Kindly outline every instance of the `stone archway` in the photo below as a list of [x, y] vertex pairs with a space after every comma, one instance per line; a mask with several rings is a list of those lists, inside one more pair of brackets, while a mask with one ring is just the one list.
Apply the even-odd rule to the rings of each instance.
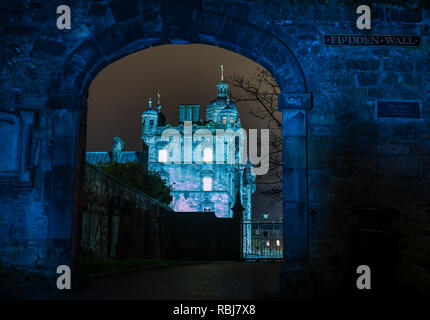
[[312, 106], [311, 97], [307, 90], [303, 73], [295, 57], [286, 45], [280, 39], [269, 32], [239, 19], [208, 11], [201, 7], [198, 1], [177, 1], [163, 0], [158, 12], [152, 12], [146, 16], [136, 18], [124, 4], [117, 2], [115, 8], [117, 23], [103, 29], [93, 37], [82, 42], [76, 48], [66, 59], [62, 68], [64, 72], [60, 77], [52, 78], [51, 82], [57, 89], [49, 94], [49, 103], [54, 113], [53, 154], [53, 172], [51, 178], [51, 184], [64, 191], [54, 196], [50, 203], [48, 239], [55, 254], [48, 263], [65, 263], [73, 266], [77, 264], [78, 246], [72, 245], [78, 243], [78, 220], [79, 186], [84, 161], [86, 104], [89, 84], [100, 70], [121, 57], [146, 48], [163, 44], [172, 44], [199, 43], [218, 46], [245, 56], [264, 66], [275, 78], [282, 92], [278, 98], [279, 110], [283, 112], [283, 176], [284, 250], [287, 266], [300, 269], [307, 264], [309, 252], [308, 236], [307, 175], [307, 112]]

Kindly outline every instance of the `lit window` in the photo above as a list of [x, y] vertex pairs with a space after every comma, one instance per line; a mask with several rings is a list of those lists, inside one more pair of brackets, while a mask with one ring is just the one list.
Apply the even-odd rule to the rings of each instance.
[[234, 119], [232, 118], [230, 118], [230, 123], [233, 124], [234, 123]]
[[266, 241], [266, 246], [270, 246], [270, 242], [268, 241]]
[[203, 180], [203, 191], [212, 191], [212, 178], [210, 177], [204, 177]]
[[280, 240], [276, 240], [276, 246], [278, 246], [279, 248], [280, 244]]
[[226, 117], [223, 117], [222, 122], [224, 124], [226, 124]]
[[205, 148], [203, 152], [203, 161], [209, 163], [211, 163], [213, 160], [213, 152], [211, 148]]
[[167, 155], [167, 150], [162, 149], [164, 150], [159, 150], [158, 159], [158, 161], [163, 163], [167, 162], [167, 158], [168, 154]]

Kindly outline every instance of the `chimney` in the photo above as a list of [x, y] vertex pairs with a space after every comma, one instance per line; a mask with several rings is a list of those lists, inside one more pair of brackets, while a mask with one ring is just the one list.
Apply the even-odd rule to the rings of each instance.
[[193, 105], [193, 116], [192, 120], [195, 124], [196, 123], [199, 121], [199, 105]]
[[192, 121], [192, 116], [193, 106], [191, 105], [187, 105], [186, 108], [186, 120], [188, 121]]
[[183, 123], [185, 120], [185, 105], [179, 105], [179, 123]]

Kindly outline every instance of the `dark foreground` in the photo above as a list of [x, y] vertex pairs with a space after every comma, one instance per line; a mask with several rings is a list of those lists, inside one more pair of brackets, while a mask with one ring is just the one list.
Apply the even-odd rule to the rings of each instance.
[[157, 269], [109, 278], [92, 280], [85, 284], [77, 291], [68, 292], [63, 296], [56, 298], [77, 299], [183, 299], [199, 300], [204, 299], [208, 300], [223, 299], [279, 299], [279, 273], [282, 267], [281, 263], [246, 263], [224, 262], [215, 262], [213, 263]]

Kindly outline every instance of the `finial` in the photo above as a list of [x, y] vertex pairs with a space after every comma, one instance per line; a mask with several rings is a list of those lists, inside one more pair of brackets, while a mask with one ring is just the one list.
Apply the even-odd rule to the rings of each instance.
[[160, 105], [160, 98], [161, 96], [158, 90], [157, 91], [157, 96], [158, 100], [157, 101], [157, 105]]
[[224, 69], [223, 65], [220, 65], [221, 77], [221, 81], [224, 81]]
[[226, 101], [227, 105], [229, 105], [230, 99], [227, 95]]
[[149, 101], [149, 109], [152, 109], [152, 100], [150, 96], [148, 103]]

